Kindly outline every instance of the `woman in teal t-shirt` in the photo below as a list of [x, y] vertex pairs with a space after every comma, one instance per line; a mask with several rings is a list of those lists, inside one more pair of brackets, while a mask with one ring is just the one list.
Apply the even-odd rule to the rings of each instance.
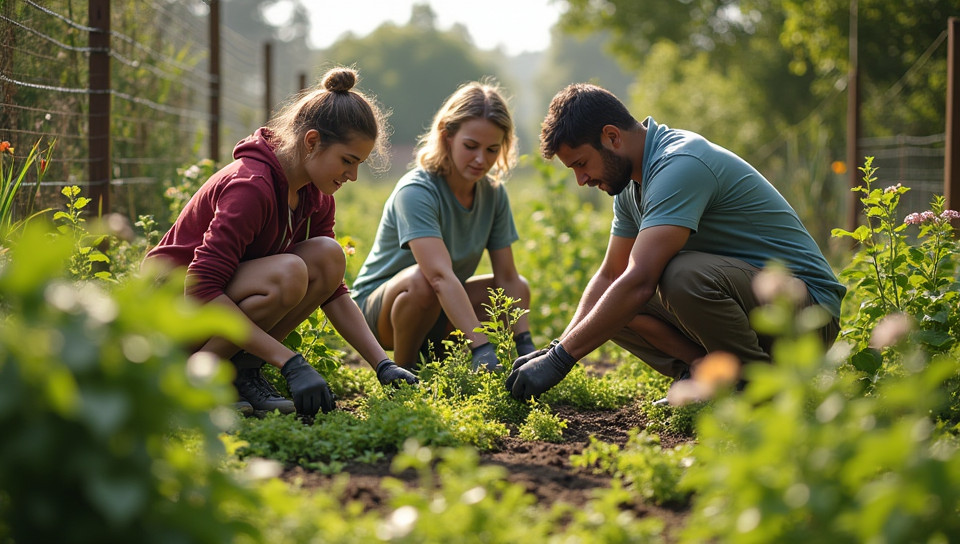
[[[417, 166], [401, 179], [386, 202], [373, 248], [364, 263], [353, 286], [353, 295], [382, 347], [393, 350], [397, 365], [415, 367], [428, 341], [435, 345], [456, 327], [470, 341], [474, 369], [494, 370], [499, 365], [493, 345], [485, 335], [474, 331], [485, 317], [481, 304], [489, 301], [488, 288], [502, 288], [506, 295], [519, 300], [522, 308], [529, 309], [530, 291], [526, 280], [518, 274], [510, 245], [519, 238], [502, 180], [516, 161], [513, 120], [498, 86], [491, 82], [473, 82], [462, 86], [445, 101], [435, 116], [430, 130], [421, 138], [416, 158]], [[513, 327], [518, 352], [522, 355], [535, 350], [525, 315]], [[489, 253], [493, 274], [473, 276], [485, 249]]]

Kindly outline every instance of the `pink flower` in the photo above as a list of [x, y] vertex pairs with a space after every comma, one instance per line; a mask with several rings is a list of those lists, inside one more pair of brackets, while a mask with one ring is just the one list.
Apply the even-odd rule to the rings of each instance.
[[960, 219], [960, 212], [954, 210], [948, 209], [941, 212], [940, 219], [947, 221], [953, 220]]
[[901, 184], [899, 183], [894, 186], [890, 186], [884, 189], [884, 193], [889, 193], [894, 192], [901, 188]]
[[922, 220], [919, 213], [911, 213], [904, 218], [904, 223], [914, 225], [921, 224]]
[[937, 216], [931, 211], [925, 211], [920, 214], [921, 220], [923, 222], [931, 222], [936, 220]]

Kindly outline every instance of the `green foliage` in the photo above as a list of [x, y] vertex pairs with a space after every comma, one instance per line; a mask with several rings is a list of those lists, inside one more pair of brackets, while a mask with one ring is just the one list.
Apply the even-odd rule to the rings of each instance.
[[187, 203], [199, 189], [217, 170], [216, 164], [211, 159], [204, 159], [185, 168], [177, 168], [179, 179], [169, 184], [163, 196], [167, 202], [169, 210], [169, 223], [173, 224]]
[[[299, 542], [320, 541], [333, 544], [381, 540], [405, 543], [438, 544], [452, 542], [510, 543], [515, 542], [601, 542], [608, 543], [657, 542], [663, 524], [654, 519], [636, 519], [619, 507], [630, 499], [622, 490], [614, 489], [598, 494], [597, 498], [577, 507], [561, 504], [548, 508], [539, 506], [535, 496], [527, 492], [523, 485], [508, 482], [504, 468], [497, 466], [481, 466], [476, 451], [468, 448], [429, 448], [409, 439], [393, 460], [392, 469], [395, 473], [414, 471], [420, 484], [413, 487], [398, 479], [388, 478], [381, 483], [386, 495], [386, 512], [366, 512], [360, 503], [343, 503], [341, 496], [347, 485], [347, 478], [335, 478], [328, 488], [310, 491], [292, 489], [275, 479], [257, 488], [264, 506], [254, 519], [266, 542]], [[255, 542], [241, 535], [237, 543]]]
[[[929, 134], [942, 132], [945, 112], [946, 68], [947, 47], [933, 47], [937, 39], [945, 38], [948, 18], [956, 12], [956, 3], [951, 0], [872, 0], [859, 3], [857, 14], [857, 61], [861, 76], [864, 129], [872, 134], [885, 135], [898, 133]], [[838, 75], [846, 74], [849, 68], [850, 3], [842, 0], [783, 0], [775, 4], [786, 15], [779, 36], [781, 47], [790, 54], [787, 64], [794, 73], [810, 72], [816, 76], [816, 84], [810, 89], [819, 97], [833, 92]], [[761, 6], [771, 5], [764, 2], [751, 2]]]
[[939, 355], [930, 360], [916, 359], [902, 366], [901, 372], [878, 381], [870, 395], [864, 395], [856, 373], [843, 370], [844, 342], [826, 354], [816, 330], [822, 322], [817, 306], [797, 311], [788, 297], [780, 297], [750, 316], [758, 332], [779, 338], [772, 351], [773, 364], [749, 364], [744, 370], [748, 384], [741, 394], [720, 394], [698, 420], [694, 463], [683, 480], [683, 486], [694, 493], [693, 510], [681, 541], [794, 542], [820, 541], [839, 542], [942, 542], [960, 529], [960, 490], [960, 462], [956, 438], [937, 429], [932, 417], [953, 402], [948, 384], [960, 375], [958, 358]]
[[552, 413], [547, 405], [536, 403], [527, 416], [524, 422], [519, 428], [519, 437], [525, 440], [551, 442], [558, 443], [562, 441], [563, 437], [563, 430], [567, 425], [567, 421]]
[[[855, 353], [850, 360], [856, 368], [872, 376], [883, 371], [882, 361], [900, 363], [900, 353], [891, 342], [877, 341], [878, 324], [890, 314], [908, 316], [918, 329], [910, 332], [910, 338], [915, 345], [922, 346], [928, 356], [953, 351], [960, 328], [960, 284], [957, 280], [958, 248], [950, 221], [957, 212], [944, 209], [944, 199], [938, 196], [933, 199], [931, 211], [910, 215], [901, 221], [897, 209], [901, 195], [910, 189], [899, 184], [882, 189], [873, 186], [877, 180], [871, 157], [867, 157], [862, 168], [864, 185], [852, 189], [859, 192], [866, 221], [852, 232], [834, 228], [833, 236], [853, 239], [859, 246], [850, 263], [839, 275], [848, 287], [848, 295], [844, 302], [843, 328], [840, 337], [853, 345]], [[919, 225], [919, 232], [915, 238], [909, 237], [907, 230], [911, 225]]]
[[514, 340], [512, 327], [521, 317], [530, 311], [514, 306], [521, 302], [506, 295], [500, 287], [496, 289], [488, 289], [490, 302], [482, 305], [489, 319], [481, 321], [481, 325], [474, 332], [483, 333], [496, 347], [497, 359], [502, 362], [513, 361], [518, 357]]
[[604, 375], [589, 374], [583, 365], [577, 365], [559, 384], [542, 395], [541, 399], [548, 404], [572, 406], [579, 409], [596, 410], [612, 410], [623, 406], [635, 399], [640, 387], [640, 378], [627, 369], [632, 363], [626, 362]]
[[[539, 402], [522, 403], [513, 399], [503, 385], [508, 370], [476, 373], [470, 369], [470, 358], [464, 337], [456, 334], [444, 342], [446, 358], [423, 363], [419, 373], [419, 387], [381, 388], [371, 372], [346, 370], [321, 342], [307, 347], [303, 340], [307, 331], [299, 330], [286, 339], [287, 345], [310, 353], [320, 371], [342, 399], [355, 392], [366, 396], [350, 400], [350, 410], [318, 415], [310, 425], [304, 425], [293, 416], [270, 415], [263, 419], [244, 419], [236, 431], [237, 439], [245, 444], [237, 450], [242, 457], [266, 457], [290, 464], [297, 464], [335, 473], [347, 462], [361, 459], [374, 460], [396, 451], [410, 438], [428, 446], [451, 446], [470, 445], [482, 450], [494, 450], [515, 425], [520, 438], [528, 440], [560, 441], [567, 422], [550, 412], [549, 403], [583, 406], [592, 409], [614, 409], [629, 403], [643, 375], [617, 370], [601, 378], [588, 376], [581, 370], [573, 373]], [[503, 323], [503, 318], [516, 319], [522, 314], [510, 310], [511, 301], [500, 291], [491, 291], [488, 309], [493, 313], [487, 327], [503, 326], [507, 332], [512, 323]], [[351, 379], [363, 383], [351, 390], [337, 384]], [[508, 333], [499, 338], [512, 344], [512, 336]], [[314, 322], [311, 330], [321, 330], [324, 325]], [[282, 380], [272, 377], [276, 385], [283, 390]], [[323, 355], [317, 356], [316, 348], [322, 348]]]
[[[159, 226], [152, 215], [141, 215], [131, 229], [126, 219], [118, 214], [112, 214], [105, 223], [112, 235], [110, 239], [110, 246], [106, 252], [109, 259], [112, 274], [118, 281], [122, 281], [128, 275], [138, 273], [140, 266], [149, 250], [156, 246], [162, 235], [158, 230]], [[119, 228], [114, 228], [113, 222], [119, 223]]]
[[254, 534], [251, 527], [237, 516], [238, 508], [255, 508], [255, 498], [217, 467], [225, 453], [217, 437], [236, 417], [224, 406], [233, 398], [229, 370], [208, 357], [192, 357], [185, 365], [186, 355], [179, 347], [213, 334], [240, 340], [243, 327], [231, 316], [213, 307], [198, 308], [184, 303], [181, 289], [154, 286], [150, 281], [135, 278], [121, 285], [71, 280], [63, 275], [74, 249], [70, 236], [51, 237], [38, 226], [29, 226], [0, 269], [0, 298], [5, 302], [0, 329], [0, 432], [5, 440], [0, 452], [0, 540], [22, 542], [225, 542], [238, 533]]
[[955, 438], [935, 432], [928, 413], [941, 409], [948, 400], [943, 383], [960, 370], [956, 359], [943, 357], [898, 379], [882, 382], [874, 395], [865, 398], [851, 375], [837, 371], [837, 363], [823, 356], [818, 341], [809, 335], [776, 344], [773, 364], [748, 367], [750, 383], [742, 395], [721, 399], [699, 422], [694, 464], [684, 484], [695, 492], [693, 511], [682, 541], [793, 542], [823, 541], [836, 542], [945, 542], [960, 529], [960, 459]]
[[[34, 202], [52, 153], [54, 143], [49, 144], [45, 151], [40, 148], [41, 140], [37, 140], [18, 169], [14, 154], [15, 148], [7, 141], [0, 142], [0, 247], [8, 245], [10, 237], [18, 232], [32, 219], [48, 211], [33, 212]], [[26, 207], [18, 219], [16, 213], [15, 204], [24, 191], [24, 182], [29, 178], [32, 166], [35, 170], [34, 175], [35, 181], [27, 196]]]
[[396, 452], [408, 438], [414, 438], [423, 444], [435, 446], [472, 445], [482, 449], [493, 449], [508, 432], [504, 424], [484, 418], [483, 406], [473, 402], [456, 402], [450, 399], [434, 397], [427, 388], [403, 387], [395, 391], [380, 390], [359, 401], [354, 412], [338, 411], [318, 415], [312, 425], [305, 425], [293, 416], [269, 415], [262, 419], [249, 418], [242, 421], [237, 429], [237, 437], [247, 443], [237, 451], [243, 457], [266, 457], [290, 464], [298, 464], [325, 471], [338, 472], [344, 463], [360, 459], [374, 460], [385, 454]]
[[80, 280], [98, 279], [105, 280], [112, 280], [112, 274], [106, 268], [110, 262], [109, 257], [100, 249], [107, 238], [107, 234], [91, 234], [85, 227], [86, 220], [83, 216], [84, 208], [92, 201], [88, 198], [80, 195], [81, 191], [78, 186], [69, 186], [62, 189], [61, 194], [66, 197], [67, 201], [65, 205], [67, 211], [57, 211], [52, 218], [58, 224], [57, 229], [60, 233], [72, 239], [74, 250], [67, 268], [73, 278]]
[[626, 488], [643, 500], [652, 501], [657, 504], [672, 503], [678, 504], [687, 502], [692, 490], [681, 488], [679, 484], [688, 466], [693, 462], [692, 453], [693, 446], [688, 443], [665, 449], [660, 444], [660, 438], [656, 435], [633, 428], [624, 447], [600, 441], [591, 435], [589, 444], [581, 454], [571, 456], [571, 466], [583, 468], [593, 468], [596, 472], [611, 475], [620, 480]]

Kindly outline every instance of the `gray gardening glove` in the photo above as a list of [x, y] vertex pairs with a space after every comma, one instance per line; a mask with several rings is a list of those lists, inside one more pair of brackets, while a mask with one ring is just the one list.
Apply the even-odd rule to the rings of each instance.
[[313, 416], [320, 410], [326, 413], [336, 408], [334, 398], [326, 381], [300, 354], [296, 354], [286, 362], [280, 370], [281, 375], [285, 378], [298, 414]]
[[494, 371], [502, 368], [500, 365], [496, 355], [496, 349], [492, 343], [487, 342], [478, 346], [471, 348], [472, 358], [472, 370], [477, 371], [477, 370]]
[[381, 385], [392, 385], [398, 388], [402, 382], [412, 385], [419, 383], [418, 379], [414, 374], [407, 370], [398, 366], [391, 359], [387, 358], [379, 362], [376, 368], [376, 374]]
[[514, 336], [514, 340], [518, 356], [522, 357], [538, 350], [537, 349], [532, 340], [531, 332], [527, 331], [518, 334]]
[[505, 385], [515, 399], [525, 401], [545, 392], [560, 382], [570, 371], [577, 361], [564, 350], [559, 343], [550, 348], [545, 354], [538, 356], [515, 368], [508, 377]]

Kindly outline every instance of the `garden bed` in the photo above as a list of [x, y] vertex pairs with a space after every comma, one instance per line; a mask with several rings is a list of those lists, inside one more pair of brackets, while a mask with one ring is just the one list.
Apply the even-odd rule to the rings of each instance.
[[[522, 440], [513, 433], [504, 439], [501, 449], [480, 453], [481, 464], [502, 466], [506, 471], [509, 482], [521, 485], [536, 498], [539, 505], [547, 507], [559, 502], [582, 507], [592, 498], [595, 490], [609, 487], [611, 479], [608, 475], [598, 475], [587, 469], [571, 466], [570, 456], [580, 454], [587, 446], [591, 436], [608, 443], [622, 445], [626, 443], [630, 428], [644, 428], [647, 424], [636, 405], [629, 405], [617, 410], [584, 411], [562, 406], [555, 408], [554, 413], [568, 421], [563, 442], [555, 443]], [[350, 463], [341, 472], [350, 475], [342, 497], [343, 502], [359, 502], [365, 510], [386, 512], [389, 508], [387, 492], [381, 487], [381, 480], [388, 477], [401, 479], [411, 486], [417, 485], [417, 474], [411, 470], [398, 474], [391, 470], [391, 457], [374, 463]], [[681, 527], [688, 513], [688, 506], [661, 506], [636, 502], [622, 507], [631, 510], [636, 517], [654, 517], [664, 521], [666, 538]], [[298, 466], [284, 470], [282, 479], [308, 489], [329, 487], [336, 475], [327, 475]], [[685, 437], [677, 437], [661, 434], [661, 445], [666, 448], [691, 440]]]

